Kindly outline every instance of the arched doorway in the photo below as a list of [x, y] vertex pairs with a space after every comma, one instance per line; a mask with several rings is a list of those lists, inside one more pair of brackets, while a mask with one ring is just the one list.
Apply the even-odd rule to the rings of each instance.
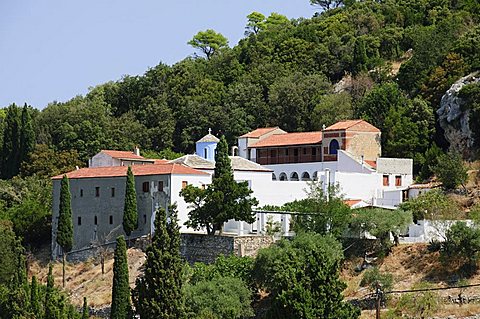
[[336, 155], [338, 152], [339, 147], [339, 143], [336, 139], [332, 139], [329, 145], [329, 154], [334, 155]]
[[287, 181], [288, 179], [286, 173], [282, 172], [279, 176], [280, 181]]
[[277, 179], [275, 173], [272, 173], [272, 181], [276, 181]]
[[311, 181], [310, 174], [308, 172], [304, 172], [303, 174], [302, 172], [301, 180], [304, 181]]
[[290, 176], [290, 181], [299, 181], [299, 177], [297, 173], [295, 172], [293, 172]]

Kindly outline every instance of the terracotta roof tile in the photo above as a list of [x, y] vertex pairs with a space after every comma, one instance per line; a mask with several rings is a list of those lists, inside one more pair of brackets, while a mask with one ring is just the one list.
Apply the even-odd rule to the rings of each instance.
[[317, 131], [315, 132], [307, 132], [295, 133], [279, 134], [273, 135], [266, 138], [249, 147], [252, 148], [272, 147], [279, 146], [302, 145], [320, 144], [322, 140], [322, 132]]
[[280, 127], [269, 127], [267, 128], [258, 128], [255, 130], [240, 136], [242, 138], [257, 138], [266, 134], [279, 128]]
[[363, 120], [348, 120], [346, 121], [341, 121], [334, 124], [326, 128], [324, 131], [348, 130], [360, 131], [367, 132], [380, 132], [380, 130], [374, 126], [367, 122]]
[[137, 160], [143, 159], [141, 160], [146, 159], [142, 156], [137, 155], [133, 152], [127, 151], [107, 150], [101, 150], [101, 154], [102, 153], [106, 154], [114, 158], [121, 159], [139, 159]]
[[350, 207], [351, 207], [361, 202], [363, 200], [357, 199], [351, 199], [347, 200], [344, 200], [343, 202]]
[[[150, 165], [133, 165], [132, 168], [133, 174], [136, 176], [159, 175], [168, 175], [172, 174], [187, 175], [208, 175], [208, 173], [202, 172], [186, 166], [178, 164], [159, 164], [157, 165], [154, 164]], [[127, 172], [127, 166], [113, 166], [109, 167], [105, 167], [83, 168], [66, 173], [69, 179], [92, 178], [98, 178], [117, 177], [126, 176]], [[52, 179], [62, 179], [63, 174], [52, 177]]]
[[373, 168], [376, 169], [377, 165], [376, 161], [369, 160], [365, 160], [365, 164], [366, 163]]

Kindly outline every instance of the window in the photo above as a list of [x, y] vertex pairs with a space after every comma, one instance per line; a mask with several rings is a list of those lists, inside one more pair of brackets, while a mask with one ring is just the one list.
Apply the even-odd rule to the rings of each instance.
[[294, 150], [294, 155], [295, 157], [298, 156], [298, 150], [296, 147]]
[[205, 148], [204, 151], [204, 158], [207, 159], [208, 157], [208, 148]]
[[111, 197], [115, 197], [115, 188], [111, 188]]
[[158, 184], [158, 190], [159, 192], [163, 192], [164, 185], [163, 181], [159, 181]]
[[303, 148], [303, 155], [306, 155], [307, 153], [307, 148]]
[[395, 186], [402, 186], [402, 177], [400, 175], [396, 175], [398, 176], [395, 176]]
[[95, 196], [98, 197], [100, 196], [100, 187], [95, 187]]
[[149, 192], [149, 188], [150, 184], [149, 182], [144, 182], [142, 185], [143, 192], [146, 193], [144, 192]]
[[316, 156], [316, 152], [317, 150], [314, 146], [312, 149], [312, 156]]
[[336, 155], [338, 153], [339, 145], [338, 141], [335, 139], [334, 139], [330, 142], [329, 149], [329, 154], [334, 155]]
[[287, 149], [289, 148], [285, 149], [285, 155], [288, 156], [289, 154], [289, 150]]
[[383, 186], [389, 186], [389, 176], [387, 175], [383, 175]]
[[77, 217], [77, 223], [79, 227], [81, 224], [81, 217], [79, 217], [81, 216]]
[[80, 197], [83, 197], [83, 189], [80, 189]]
[[143, 216], [144, 224], [148, 223], [147, 222], [147, 216], [145, 213]]
[[109, 218], [109, 224], [112, 225], [113, 223], [113, 215], [110, 215]]
[[182, 181], [182, 189], [186, 188], [186, 187], [188, 184], [188, 182], [186, 181]]
[[94, 216], [94, 225], [97, 225], [98, 224], [98, 220], [97, 216]]
[[270, 152], [271, 154], [269, 155], [273, 158], [277, 157], [276, 156], [276, 150], [271, 150]]

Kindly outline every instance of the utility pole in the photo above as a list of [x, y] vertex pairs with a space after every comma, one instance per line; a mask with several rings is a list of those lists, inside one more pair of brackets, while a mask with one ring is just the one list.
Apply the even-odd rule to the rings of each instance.
[[381, 305], [382, 293], [381, 286], [378, 282], [377, 284], [376, 291], [376, 319], [380, 319], [380, 311]]

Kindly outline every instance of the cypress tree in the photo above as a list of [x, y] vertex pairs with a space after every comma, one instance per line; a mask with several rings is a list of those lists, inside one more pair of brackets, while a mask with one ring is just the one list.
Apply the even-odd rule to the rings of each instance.
[[123, 228], [127, 236], [130, 236], [132, 231], [134, 231], [138, 226], [137, 197], [136, 199], [135, 181], [134, 176], [130, 166], [129, 165], [127, 172], [125, 196], [124, 212], [123, 217]]
[[45, 309], [45, 313], [44, 318], [47, 319], [53, 319], [58, 317], [58, 309], [56, 309], [56, 305], [54, 291], [54, 280], [52, 272], [53, 270], [53, 265], [49, 263], [49, 270], [47, 278], [47, 285], [45, 297], [45, 303], [44, 307]]
[[20, 151], [19, 147], [20, 143], [20, 114], [18, 108], [14, 103], [7, 108], [7, 110], [3, 135], [3, 141], [2, 150], [0, 157], [1, 178], [5, 179], [9, 179], [18, 174], [20, 166]]
[[85, 296], [83, 300], [82, 318], [83, 319], [89, 319], [89, 312], [88, 308], [87, 299]]
[[73, 226], [71, 204], [71, 197], [68, 177], [64, 175], [61, 182], [60, 198], [59, 209], [59, 216], [57, 230], [57, 235], [56, 242], [62, 247], [63, 275], [63, 287], [65, 287], [65, 272], [66, 254], [72, 249], [73, 243]]
[[360, 38], [357, 38], [355, 43], [354, 50], [352, 66], [352, 71], [353, 75], [356, 75], [363, 71], [367, 71], [367, 66], [366, 66], [368, 58], [366, 52], [365, 43], [363, 39], [364, 38], [358, 37]]
[[28, 159], [28, 155], [34, 150], [35, 144], [35, 133], [33, 128], [32, 121], [26, 102], [22, 110], [21, 119], [20, 143], [19, 158], [19, 165]]
[[153, 318], [176, 319], [185, 317], [185, 312], [183, 303], [182, 286], [182, 273], [183, 263], [180, 255], [179, 246], [180, 243], [176, 207], [170, 207], [169, 212], [169, 221], [168, 226], [165, 210], [161, 208], [156, 212], [155, 227], [155, 233], [152, 240], [152, 244], [147, 248], [144, 275], [137, 279], [135, 288], [133, 292], [133, 296], [136, 313], [142, 318]]
[[38, 283], [36, 277], [37, 276], [32, 276], [30, 290], [30, 304], [31, 312], [37, 316], [38, 317], [40, 317], [41, 310], [40, 306], [39, 293]]
[[130, 294], [128, 265], [125, 240], [123, 236], [118, 236], [116, 243], [116, 247], [114, 255], [113, 278], [111, 311], [110, 316], [111, 319], [124, 319], [128, 318], [131, 312]]

